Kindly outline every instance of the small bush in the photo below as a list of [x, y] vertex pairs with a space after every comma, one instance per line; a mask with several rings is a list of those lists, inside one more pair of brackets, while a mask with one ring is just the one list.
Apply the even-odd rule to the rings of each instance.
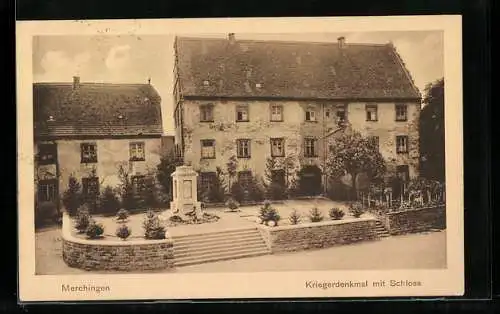
[[329, 212], [329, 215], [332, 220], [341, 220], [344, 216], [345, 215], [344, 211], [338, 208], [331, 208]]
[[75, 219], [75, 228], [79, 231], [77, 232], [82, 233], [86, 232], [87, 228], [88, 228], [91, 221], [91, 217], [88, 208], [85, 206], [81, 206], [77, 211]]
[[131, 229], [126, 225], [122, 225], [118, 227], [116, 231], [116, 236], [122, 239], [123, 240], [127, 239], [131, 234]]
[[349, 205], [349, 210], [353, 216], [353, 217], [358, 218], [364, 213], [363, 205], [358, 202], [354, 202]]
[[122, 221], [126, 220], [129, 216], [129, 212], [125, 209], [120, 209], [117, 213], [117, 219], [121, 221]]
[[117, 196], [113, 190], [111, 186], [106, 186], [101, 196], [100, 205], [100, 212], [104, 214], [113, 215], [120, 209], [120, 202]]
[[297, 211], [298, 210], [293, 210], [290, 215], [289, 218], [290, 223], [293, 225], [297, 225], [299, 222], [300, 224], [301, 216]]
[[309, 218], [311, 222], [319, 222], [323, 220], [324, 218], [322, 214], [317, 207], [315, 207], [310, 211], [309, 216]]
[[144, 237], [149, 240], [158, 239], [165, 239], [165, 228], [161, 223], [159, 217], [151, 210], [149, 210], [146, 214], [145, 218], [143, 222], [143, 226], [145, 233], [144, 232]]
[[96, 239], [101, 237], [104, 232], [104, 228], [102, 224], [97, 223], [95, 220], [91, 219], [88, 226], [86, 230], [86, 234], [88, 238], [92, 239]]
[[232, 184], [230, 192], [231, 198], [232, 198], [238, 202], [241, 203], [243, 200], [244, 202], [245, 192], [242, 186], [239, 182], [236, 182]]
[[68, 189], [63, 193], [62, 202], [66, 210], [70, 216], [76, 215], [78, 209], [83, 203], [83, 199], [81, 191], [81, 186], [77, 179], [72, 175], [70, 175], [68, 183]]
[[234, 198], [230, 197], [226, 203], [226, 205], [231, 211], [235, 211], [239, 208], [239, 204]]
[[266, 201], [262, 207], [261, 206], [259, 218], [261, 219], [263, 223], [266, 223], [270, 221], [274, 221], [277, 225], [278, 222], [281, 218], [277, 210], [273, 207], [272, 207], [270, 202]]

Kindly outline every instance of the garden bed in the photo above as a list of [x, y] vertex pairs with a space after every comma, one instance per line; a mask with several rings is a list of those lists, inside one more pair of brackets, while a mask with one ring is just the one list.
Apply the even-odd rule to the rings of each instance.
[[105, 233], [103, 238], [97, 239], [86, 239], [81, 236], [76, 236], [71, 219], [66, 213], [63, 216], [62, 235], [63, 247], [63, 260], [68, 266], [88, 270], [112, 270], [123, 271], [144, 270], [161, 269], [173, 267], [174, 261], [173, 241], [169, 238], [160, 240], [147, 240], [142, 237], [132, 235], [126, 241], [120, 240], [115, 236], [113, 238]]

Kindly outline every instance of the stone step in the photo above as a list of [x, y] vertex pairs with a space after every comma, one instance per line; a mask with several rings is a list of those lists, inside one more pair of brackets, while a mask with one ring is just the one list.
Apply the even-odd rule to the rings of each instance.
[[230, 235], [235, 235], [239, 234], [252, 233], [258, 231], [255, 227], [251, 227], [247, 228], [244, 228], [223, 230], [212, 232], [208, 232], [195, 234], [191, 234], [179, 236], [173, 236], [172, 238], [175, 240], [194, 239], [199, 238], [218, 237]]
[[204, 255], [208, 253], [218, 253], [222, 254], [226, 252], [235, 252], [250, 249], [258, 249], [267, 248], [264, 242], [260, 241], [261, 242], [249, 243], [242, 243], [238, 245], [230, 244], [223, 246], [211, 246], [199, 248], [188, 247], [181, 249], [183, 250], [174, 249], [174, 255], [176, 259], [188, 256], [192, 256], [192, 257]]
[[174, 250], [177, 251], [193, 250], [209, 248], [214, 249], [226, 247], [231, 246], [237, 246], [254, 243], [264, 243], [263, 238], [259, 235], [255, 235], [251, 237], [246, 237], [234, 239], [223, 239], [216, 241], [197, 242], [187, 243], [177, 244], [179, 243], [174, 243]]
[[230, 242], [228, 243], [239, 241], [251, 241], [259, 239], [262, 239], [261, 235], [256, 232], [252, 233], [238, 235], [230, 235], [218, 237], [197, 238], [189, 239], [185, 239], [179, 240], [173, 239], [174, 243], [174, 247], [180, 247], [196, 245], [196, 244], [200, 245], [205, 244], [205, 245], [213, 243], [225, 243]]
[[259, 256], [266, 255], [270, 253], [267, 248], [260, 248], [256, 249], [249, 249], [242, 251], [234, 251], [222, 254], [216, 252], [211, 254], [197, 256], [195, 257], [186, 257], [175, 259], [175, 265], [176, 267], [192, 265], [212, 262], [237, 259], [248, 257], [254, 257]]

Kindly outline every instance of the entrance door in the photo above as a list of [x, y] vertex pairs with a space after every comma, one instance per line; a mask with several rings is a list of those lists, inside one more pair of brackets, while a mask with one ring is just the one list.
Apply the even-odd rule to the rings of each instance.
[[304, 166], [299, 173], [299, 188], [302, 195], [307, 196], [314, 196], [318, 195], [322, 193], [321, 170], [316, 166]]

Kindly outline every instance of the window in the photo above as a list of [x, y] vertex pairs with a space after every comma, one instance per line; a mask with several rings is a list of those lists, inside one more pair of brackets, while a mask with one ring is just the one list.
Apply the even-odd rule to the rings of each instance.
[[206, 192], [210, 192], [213, 186], [213, 182], [215, 181], [216, 173], [214, 172], [201, 172], [200, 175], [200, 180], [201, 190]]
[[409, 169], [408, 165], [398, 165], [396, 168], [397, 177], [401, 179], [404, 182], [408, 182], [409, 180]]
[[144, 191], [146, 188], [146, 179], [144, 175], [136, 175], [131, 177], [131, 180], [133, 188], [136, 193], [140, 193]]
[[271, 108], [271, 121], [279, 121], [277, 122], [283, 121], [283, 106], [281, 105], [272, 105]]
[[49, 201], [51, 202], [56, 201], [57, 195], [57, 180], [40, 180], [38, 183], [38, 190], [37, 188], [38, 196], [38, 201], [42, 202]]
[[134, 142], [129, 144], [130, 152], [130, 161], [144, 161], [145, 159], [145, 153], [144, 146], [144, 142]]
[[284, 157], [285, 155], [284, 143], [284, 139], [282, 138], [273, 138], [269, 141], [271, 141], [271, 156], [274, 157]]
[[81, 163], [96, 163], [97, 161], [97, 147], [96, 143], [82, 143], [81, 146]]
[[285, 186], [285, 171], [286, 170], [282, 169], [271, 170], [272, 181], [282, 186]]
[[57, 157], [57, 148], [56, 144], [40, 144], [38, 147], [39, 151], [38, 156], [39, 156], [38, 160], [39, 164], [52, 164], [56, 163]]
[[251, 154], [250, 149], [251, 144], [249, 139], [238, 139], [237, 142], [237, 157], [240, 158], [250, 158]]
[[342, 123], [346, 121], [347, 119], [346, 105], [342, 104], [340, 104], [336, 106], [336, 116], [338, 120], [339, 123]]
[[370, 138], [370, 142], [376, 150], [379, 150], [379, 137], [377, 136], [371, 136]]
[[366, 121], [378, 121], [377, 108], [378, 110], [377, 105], [366, 105]]
[[252, 175], [251, 171], [241, 171], [239, 172], [238, 173], [238, 183], [244, 187], [246, 187], [250, 186], [253, 178]]
[[248, 106], [244, 105], [239, 105], [241, 106], [237, 106], [236, 111], [236, 121], [239, 122], [248, 122], [249, 120], [249, 113]]
[[215, 140], [201, 140], [201, 158], [204, 159], [211, 159], [215, 158]]
[[311, 109], [307, 109], [305, 113], [305, 120], [311, 122], [316, 121], [316, 111], [315, 113], [314, 109], [310, 108]]
[[198, 108], [200, 108], [200, 122], [212, 122], [214, 121], [213, 116], [213, 105], [211, 104], [205, 104], [207, 105], [202, 105]]
[[395, 105], [396, 117], [396, 121], [407, 121], [407, 106], [404, 104], [397, 104]]
[[99, 178], [97, 177], [92, 177], [90, 178], [82, 178], [82, 190], [84, 198], [85, 198], [97, 195], [99, 192]]
[[397, 136], [396, 139], [396, 149], [397, 153], [407, 153], [408, 151], [408, 137], [406, 136]]
[[305, 138], [304, 141], [304, 156], [307, 157], [317, 157], [316, 146], [316, 141], [318, 141], [314, 138]]

